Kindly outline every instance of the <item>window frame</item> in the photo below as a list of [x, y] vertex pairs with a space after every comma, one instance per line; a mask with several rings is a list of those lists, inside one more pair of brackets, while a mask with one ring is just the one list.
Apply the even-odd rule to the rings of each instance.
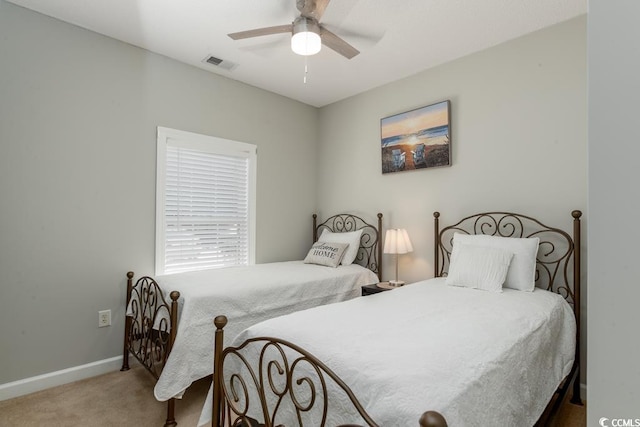
[[[166, 202], [166, 175], [167, 145], [171, 145], [221, 155], [238, 156], [247, 158], [249, 162], [248, 173], [248, 243], [248, 265], [255, 265], [256, 209], [257, 162], [257, 145], [206, 135], [163, 127], [157, 127], [156, 189], [156, 221], [155, 244], [155, 275], [174, 274], [165, 272], [165, 256], [166, 226], [165, 210]], [[193, 269], [194, 272], [200, 269]]]

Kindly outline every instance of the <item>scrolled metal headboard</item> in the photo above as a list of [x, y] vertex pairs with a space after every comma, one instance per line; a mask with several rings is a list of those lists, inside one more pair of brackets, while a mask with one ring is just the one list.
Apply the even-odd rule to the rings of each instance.
[[317, 224], [317, 214], [313, 214], [313, 242], [317, 241], [322, 232], [326, 229], [333, 232], [349, 232], [362, 230], [362, 234], [360, 240], [360, 246], [355, 261], [358, 264], [372, 271], [377, 274], [379, 281], [382, 277], [382, 263], [381, 265], [382, 253], [381, 237], [382, 229], [382, 213], [377, 213], [378, 222], [377, 227], [368, 223], [358, 216], [350, 214], [338, 214], [330, 217], [320, 224]]
[[[579, 246], [575, 245], [571, 236], [563, 230], [548, 226], [535, 219], [525, 215], [508, 212], [489, 212], [476, 214], [466, 217], [454, 224], [443, 228], [438, 231], [440, 212], [434, 212], [436, 232], [435, 265], [437, 277], [445, 276], [448, 270], [453, 244], [453, 237], [455, 233], [472, 234], [480, 234], [493, 236], [523, 238], [536, 237], [540, 239], [538, 254], [536, 260], [536, 286], [542, 289], [549, 290], [560, 294], [574, 307], [576, 299], [575, 291], [577, 287], [575, 279], [579, 282], [579, 274], [574, 275], [573, 265], [571, 261], [579, 259]], [[579, 221], [581, 211], [573, 211], [574, 221]]]

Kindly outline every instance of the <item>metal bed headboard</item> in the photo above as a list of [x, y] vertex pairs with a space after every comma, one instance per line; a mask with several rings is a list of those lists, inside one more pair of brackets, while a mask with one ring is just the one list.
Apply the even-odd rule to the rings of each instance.
[[325, 229], [334, 232], [349, 232], [362, 230], [358, 252], [354, 262], [362, 266], [371, 270], [377, 274], [379, 281], [382, 277], [382, 263], [381, 265], [382, 253], [381, 237], [382, 229], [382, 213], [377, 213], [377, 227], [368, 223], [358, 216], [350, 214], [338, 214], [330, 217], [320, 224], [317, 224], [317, 215], [313, 213], [313, 242], [316, 242], [318, 238]]

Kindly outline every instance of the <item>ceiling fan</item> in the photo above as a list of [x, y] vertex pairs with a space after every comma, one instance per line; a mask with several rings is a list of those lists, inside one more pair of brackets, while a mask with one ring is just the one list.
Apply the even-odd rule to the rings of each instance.
[[322, 44], [333, 50], [348, 59], [350, 59], [359, 54], [360, 52], [337, 35], [329, 31], [319, 23], [330, 0], [296, 0], [296, 6], [301, 14], [291, 24], [261, 28], [233, 33], [227, 35], [234, 40], [284, 33], [292, 33], [291, 44], [292, 50], [299, 55], [313, 55], [319, 52]]

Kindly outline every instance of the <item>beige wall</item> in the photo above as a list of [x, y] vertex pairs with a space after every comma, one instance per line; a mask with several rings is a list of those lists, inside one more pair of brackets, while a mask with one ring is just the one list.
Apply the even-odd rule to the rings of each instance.
[[[317, 109], [174, 61], [0, 1], [0, 338], [0, 384], [121, 355], [126, 271], [151, 274], [154, 268], [156, 126], [163, 126], [251, 143], [258, 145], [257, 262], [296, 259], [310, 246], [311, 215], [316, 205], [315, 182], [317, 131]], [[113, 310], [113, 327], [97, 329], [98, 310]]]
[[587, 426], [598, 426], [600, 418], [609, 418], [602, 425], [637, 425], [640, 418], [640, 370], [638, 362], [640, 351], [640, 283], [639, 251], [636, 242], [640, 241], [640, 230], [635, 223], [640, 211], [638, 184], [640, 180], [640, 129], [638, 125], [640, 89], [640, 28], [637, 23], [640, 12], [640, 2], [633, 0], [589, 0], [589, 166], [589, 232], [590, 252], [588, 262], [590, 281], [588, 330], [589, 348]]
[[[473, 213], [491, 210], [515, 211], [528, 214], [548, 224], [572, 231], [572, 209], [586, 210], [587, 183], [586, 20], [583, 16], [367, 92], [321, 109], [318, 175], [318, 204], [321, 212], [352, 209], [366, 213], [381, 212], [385, 214], [384, 227], [405, 227], [413, 240], [414, 252], [400, 257], [400, 276], [409, 282], [433, 276], [433, 211], [441, 211], [443, 224]], [[447, 99], [451, 100], [453, 166], [386, 174], [381, 175], [380, 118]], [[384, 258], [385, 279], [394, 278], [393, 257]]]

